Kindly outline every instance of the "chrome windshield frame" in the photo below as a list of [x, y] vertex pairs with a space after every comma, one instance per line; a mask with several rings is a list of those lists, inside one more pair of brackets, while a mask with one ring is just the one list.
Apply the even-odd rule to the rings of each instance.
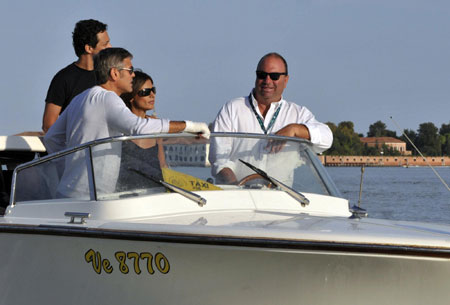
[[[189, 133], [159, 133], [157, 134], [135, 135], [128, 135], [105, 138], [87, 142], [76, 147], [69, 148], [22, 164], [16, 167], [13, 173], [11, 185], [11, 194], [9, 206], [12, 207], [16, 204], [16, 184], [17, 176], [19, 172], [30, 167], [62, 157], [78, 151], [87, 150], [86, 158], [88, 165], [88, 174], [90, 193], [90, 199], [95, 202], [97, 198], [95, 187], [94, 170], [92, 156], [92, 147], [102, 144], [120, 142], [128, 140], [160, 138], [189, 138], [194, 139], [199, 137]], [[241, 138], [274, 140], [296, 142], [304, 144], [310, 149], [306, 150], [314, 167], [322, 180], [326, 181], [325, 185], [331, 196], [343, 197], [311, 148], [313, 144], [309, 141], [305, 139], [266, 134], [244, 133], [211, 133], [211, 138], [217, 138], [228, 137]]]
[[322, 164], [316, 156], [316, 154], [310, 149], [308, 149], [307, 152], [312, 163], [312, 164], [323, 181], [326, 181], [325, 186], [332, 197], [333, 196], [343, 198], [344, 198], [332, 179]]

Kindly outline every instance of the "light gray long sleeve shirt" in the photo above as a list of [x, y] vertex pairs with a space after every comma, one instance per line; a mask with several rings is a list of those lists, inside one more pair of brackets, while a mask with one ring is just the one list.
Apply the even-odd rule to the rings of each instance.
[[44, 143], [48, 152], [51, 153], [75, 146], [98, 139], [122, 135], [146, 134], [168, 132], [169, 128], [169, 120], [165, 119], [141, 118], [132, 113], [126, 106], [123, 101], [115, 92], [104, 89], [98, 85], [93, 88], [86, 90], [74, 98], [70, 104], [48, 131], [44, 138]]
[[[76, 96], [55, 123], [48, 131], [44, 138], [44, 143], [48, 152], [52, 153], [98, 139], [123, 135], [144, 134], [168, 132], [169, 128], [169, 120], [163, 119], [144, 119], [137, 116], [128, 109], [121, 98], [115, 93], [96, 85]], [[121, 142], [104, 144], [94, 147], [92, 152], [97, 194], [100, 197], [114, 192], [117, 179], [119, 172], [121, 152]], [[88, 176], [88, 159], [85, 151], [79, 151], [65, 157], [64, 171], [57, 188], [57, 197], [65, 197], [89, 199], [90, 195]]]

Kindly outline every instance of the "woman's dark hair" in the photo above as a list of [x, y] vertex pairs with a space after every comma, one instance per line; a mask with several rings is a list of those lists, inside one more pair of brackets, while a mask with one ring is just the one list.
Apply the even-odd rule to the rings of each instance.
[[87, 44], [93, 48], [95, 48], [98, 42], [97, 34], [103, 32], [107, 31], [107, 25], [97, 20], [90, 19], [88, 20], [82, 20], [77, 23], [72, 34], [73, 40], [73, 45], [75, 52], [78, 58], [85, 53], [85, 45]]
[[125, 103], [127, 107], [131, 109], [131, 101], [137, 94], [140, 89], [147, 80], [150, 80], [153, 84], [153, 79], [147, 74], [141, 71], [135, 71], [135, 77], [133, 78], [132, 91], [133, 92], [121, 94], [121, 97]]

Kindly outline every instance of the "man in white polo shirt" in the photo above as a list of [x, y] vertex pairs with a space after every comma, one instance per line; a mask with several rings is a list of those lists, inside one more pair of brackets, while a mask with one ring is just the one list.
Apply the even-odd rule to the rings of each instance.
[[[287, 63], [283, 57], [277, 53], [269, 53], [261, 58], [257, 66], [255, 86], [248, 96], [234, 99], [224, 105], [217, 115], [213, 125], [213, 132], [234, 132], [255, 133], [274, 134], [283, 136], [304, 138], [312, 142], [314, 151], [319, 153], [331, 147], [333, 138], [332, 133], [328, 126], [316, 120], [314, 116], [307, 108], [283, 99], [282, 94], [287, 85], [289, 79]], [[231, 147], [227, 145], [215, 146], [212, 156], [213, 160], [213, 174], [223, 181], [229, 183], [235, 183], [239, 179], [231, 168], [226, 165], [226, 159], [214, 159], [217, 155], [225, 156], [227, 148], [231, 152]]]

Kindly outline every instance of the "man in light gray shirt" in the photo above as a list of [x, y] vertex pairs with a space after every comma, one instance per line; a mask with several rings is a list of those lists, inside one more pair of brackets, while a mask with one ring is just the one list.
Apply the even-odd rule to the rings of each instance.
[[[207, 124], [188, 121], [170, 121], [166, 119], [141, 118], [132, 113], [126, 106], [120, 96], [121, 94], [132, 91], [132, 83], [134, 76], [134, 70], [132, 64], [132, 54], [121, 48], [109, 48], [101, 51], [95, 58], [94, 64], [99, 85], [86, 90], [74, 98], [70, 104], [47, 133], [44, 138], [44, 143], [49, 153], [76, 146], [93, 140], [126, 134], [126, 135], [160, 133], [166, 132], [173, 133], [184, 131], [209, 137], [209, 130]], [[87, 181], [84, 177], [87, 173], [85, 167], [77, 163], [84, 162], [84, 157], [73, 154], [72, 158], [66, 158], [66, 166], [58, 190], [59, 194], [65, 197], [72, 197], [76, 194], [77, 198], [80, 194], [88, 194]], [[97, 183], [97, 191], [108, 191], [113, 189], [117, 178], [120, 159], [120, 149], [115, 148], [113, 153], [106, 155], [101, 159], [97, 159], [94, 167], [100, 168], [106, 181]]]

